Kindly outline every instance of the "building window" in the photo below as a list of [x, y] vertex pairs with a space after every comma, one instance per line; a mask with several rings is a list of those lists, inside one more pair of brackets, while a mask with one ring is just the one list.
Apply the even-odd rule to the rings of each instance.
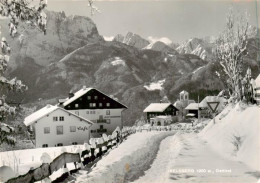
[[42, 147], [44, 148], [48, 147], [48, 144], [43, 144]]
[[103, 129], [103, 125], [100, 125], [100, 129]]
[[96, 103], [91, 104], [94, 106], [92, 107], [96, 107]]
[[86, 114], [89, 114], [89, 111], [86, 111]]
[[50, 127], [44, 127], [44, 134], [49, 134], [50, 132]]
[[90, 100], [91, 100], [91, 96], [87, 96], [87, 99]]
[[93, 103], [89, 103], [89, 107], [93, 108], [91, 107], [93, 107]]
[[102, 103], [99, 103], [99, 107], [102, 107]]
[[110, 119], [106, 119], [106, 123], [110, 124], [111, 120]]
[[57, 133], [57, 135], [62, 135], [63, 133], [63, 126], [58, 126], [56, 127]]
[[63, 146], [63, 143], [58, 143], [57, 146]]
[[110, 115], [110, 110], [106, 110], [106, 115]]
[[79, 104], [75, 104], [75, 108], [78, 108], [79, 106]]
[[106, 103], [106, 106], [109, 107], [110, 107], [110, 103]]
[[70, 126], [70, 132], [76, 132], [76, 126]]
[[95, 130], [91, 130], [91, 133], [95, 133], [97, 131]]
[[97, 100], [98, 98], [98, 96], [94, 96], [94, 99]]
[[58, 121], [58, 117], [53, 117], [53, 121]]
[[72, 145], [77, 145], [79, 143], [75, 142], [72, 142]]
[[60, 120], [59, 118], [60, 121], [64, 121], [64, 116], [60, 116]]

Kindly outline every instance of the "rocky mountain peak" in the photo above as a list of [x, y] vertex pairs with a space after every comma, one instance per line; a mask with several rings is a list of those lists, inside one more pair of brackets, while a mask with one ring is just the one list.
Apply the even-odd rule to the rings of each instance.
[[117, 34], [113, 39], [112, 41], [122, 42], [122, 44], [124, 40], [124, 36], [120, 34]]
[[178, 52], [169, 46], [164, 43], [160, 41], [155, 41], [157, 42], [151, 43], [143, 49], [150, 49], [156, 51], [166, 52], [170, 52], [174, 54], [178, 53]]
[[202, 39], [197, 38], [193, 38], [186, 41], [175, 49], [181, 54], [193, 54], [198, 56], [202, 59], [205, 60], [211, 60], [213, 57], [213, 49], [214, 45], [213, 44], [206, 41]]
[[64, 12], [45, 11], [48, 18], [46, 36], [42, 32], [37, 29], [29, 28], [23, 23], [20, 24], [18, 31], [20, 33], [17, 38], [13, 39], [9, 36], [8, 27], [9, 19], [3, 19], [0, 23], [2, 35], [6, 37], [12, 49], [12, 54], [10, 62], [10, 66], [13, 68], [16, 68], [18, 64], [23, 64], [20, 58], [25, 58], [29, 59], [38, 65], [45, 66], [51, 63], [59, 60], [65, 55], [78, 48], [87, 44], [99, 42], [104, 41], [103, 37], [99, 35], [97, 28], [95, 24], [90, 18], [81, 16], [66, 16]]
[[138, 35], [131, 32], [129, 32], [125, 35], [127, 36], [123, 36], [120, 34], [116, 35], [114, 39], [112, 40], [115, 41], [121, 42], [130, 46], [137, 47], [135, 48], [141, 49], [145, 47], [150, 44], [150, 42]]

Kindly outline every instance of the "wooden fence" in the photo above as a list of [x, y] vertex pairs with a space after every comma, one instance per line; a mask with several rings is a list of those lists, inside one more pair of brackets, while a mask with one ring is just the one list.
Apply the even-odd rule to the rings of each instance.
[[6, 182], [9, 183], [30, 183], [42, 180], [47, 177], [51, 175], [56, 171], [62, 168], [67, 168], [66, 163], [74, 163], [75, 169], [72, 170], [63, 174], [58, 178], [51, 182], [61, 182], [67, 178], [70, 174], [75, 172], [81, 168], [79, 165], [82, 163], [83, 167], [87, 165], [103, 155], [109, 150], [113, 147], [120, 143], [130, 135], [137, 132], [146, 131], [165, 131], [176, 130], [168, 126], [161, 126], [157, 127], [130, 127], [124, 128], [121, 132], [121, 136], [119, 141], [117, 138], [117, 136], [115, 136], [111, 139], [103, 142], [102, 144], [98, 144], [95, 148], [89, 148], [84, 150], [80, 153], [71, 153], [65, 152], [61, 154], [57, 157], [50, 163], [44, 163], [39, 167], [29, 171], [25, 174], [11, 179]]
[[[80, 163], [82, 163], [84, 167], [85, 166], [103, 155], [110, 149], [120, 143], [128, 136], [131, 134], [136, 132], [135, 128], [128, 128], [124, 130], [122, 130], [120, 140], [115, 136], [112, 139], [105, 141], [101, 144], [96, 145], [96, 148], [91, 148], [84, 150], [80, 153], [71, 153], [65, 152], [61, 154], [57, 157], [50, 163], [44, 163], [39, 167], [32, 170], [30, 170], [25, 174], [8, 180], [7, 183], [30, 183], [42, 180], [47, 177], [48, 177], [61, 168], [66, 168], [66, 164], [69, 163], [74, 163], [75, 167], [75, 169], [69, 172], [72, 173], [80, 169]], [[65, 173], [55, 180], [52, 182], [59, 182], [65, 179], [69, 173]]]

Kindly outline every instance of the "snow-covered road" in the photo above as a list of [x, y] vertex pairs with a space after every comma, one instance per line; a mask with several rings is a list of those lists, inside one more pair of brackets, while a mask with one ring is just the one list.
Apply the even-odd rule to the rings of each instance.
[[167, 137], [175, 134], [175, 131], [167, 131], [169, 132], [161, 131], [155, 131], [149, 132], [143, 131], [145, 132], [138, 132], [128, 137], [128, 139], [122, 143], [116, 148], [112, 150], [97, 163], [90, 172], [83, 170], [79, 171], [75, 176], [75, 182], [79, 183], [83, 183], [87, 182], [92, 183], [119, 183], [128, 182], [136, 180], [143, 175], [145, 170], [149, 169], [158, 152], [161, 141]]
[[224, 158], [215, 152], [208, 146], [206, 142], [201, 140], [196, 134], [180, 134], [168, 137], [161, 142], [159, 150], [157, 156], [152, 165], [150, 169], [146, 171], [144, 176], [133, 182], [140, 183], [145, 183], [158, 182], [156, 183], [181, 182], [228, 182], [255, 183], [259, 178], [259, 172], [254, 171], [249, 168], [244, 164], [240, 162], [229, 160]]

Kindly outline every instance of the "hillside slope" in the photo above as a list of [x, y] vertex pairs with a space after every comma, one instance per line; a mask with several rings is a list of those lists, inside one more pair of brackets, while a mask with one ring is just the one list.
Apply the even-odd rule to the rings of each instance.
[[257, 106], [247, 106], [239, 102], [236, 106], [228, 105], [216, 118], [216, 124], [214, 124], [212, 120], [203, 130], [200, 134], [200, 137], [207, 141], [211, 146], [215, 150], [221, 154], [229, 158], [238, 160], [243, 162], [252, 168], [260, 171], [260, 156], [259, 158], [260, 150], [260, 137], [259, 133], [260, 127], [260, 108]]

